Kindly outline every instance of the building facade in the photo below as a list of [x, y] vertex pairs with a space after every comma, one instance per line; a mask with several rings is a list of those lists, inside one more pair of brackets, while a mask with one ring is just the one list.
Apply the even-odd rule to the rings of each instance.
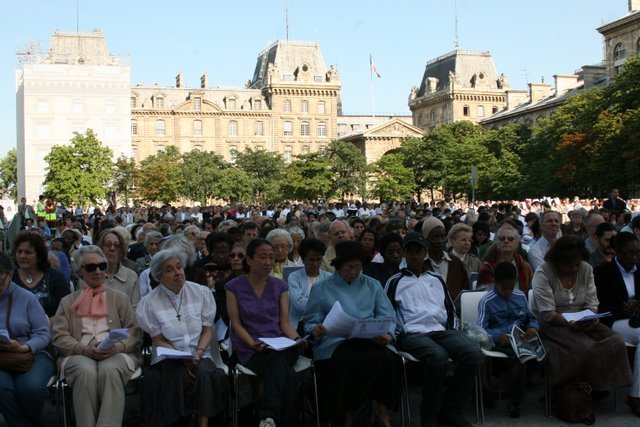
[[628, 0], [628, 13], [619, 19], [598, 28], [596, 29], [604, 36], [605, 50], [605, 61], [608, 79], [611, 79], [619, 73], [627, 58], [632, 55], [636, 55], [640, 54], [640, 0]]
[[503, 74], [498, 74], [490, 52], [483, 52], [458, 49], [427, 62], [420, 85], [412, 87], [408, 104], [412, 114], [414, 127], [429, 131], [442, 124], [463, 120], [467, 120], [476, 123], [503, 109], [506, 105], [505, 91], [510, 88], [507, 77]]
[[29, 50], [18, 52], [20, 66], [16, 73], [17, 166], [18, 172], [18, 198], [25, 196], [31, 204], [43, 191], [43, 184], [46, 173], [46, 163], [44, 159], [54, 145], [67, 145], [75, 132], [84, 133], [88, 127], [95, 131], [102, 142], [113, 150], [114, 157], [131, 154], [130, 120], [130, 70], [127, 57], [110, 55], [103, 34], [98, 31], [88, 33], [54, 33], [47, 54]]
[[207, 74], [202, 76], [200, 88], [185, 87], [183, 74], [178, 74], [175, 87], [147, 86], [137, 85], [131, 89], [131, 140], [133, 157], [139, 161], [169, 145], [175, 145], [182, 153], [193, 149], [213, 151], [233, 163], [236, 153], [249, 148], [281, 153], [288, 162], [293, 156], [319, 150], [337, 137], [337, 118], [340, 113], [340, 80], [335, 66], [327, 68], [317, 43], [289, 41], [277, 41], [259, 54], [254, 74], [244, 89], [232, 88], [210, 88]]

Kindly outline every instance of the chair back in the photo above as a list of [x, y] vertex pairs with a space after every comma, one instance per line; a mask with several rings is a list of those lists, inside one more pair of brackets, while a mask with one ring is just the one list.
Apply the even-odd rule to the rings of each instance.
[[218, 368], [220, 368], [224, 370], [227, 375], [229, 373], [227, 365], [223, 362], [220, 350], [219, 344], [216, 340], [212, 340], [210, 347], [210, 351], [214, 365]]
[[534, 299], [534, 291], [532, 287], [531, 289], [529, 289], [527, 296], [529, 309], [533, 311]]
[[476, 291], [472, 292], [463, 292], [460, 297], [461, 299], [461, 315], [460, 317], [461, 327], [464, 327], [465, 322], [476, 324], [478, 317], [478, 308], [479, 302], [482, 297], [487, 294], [487, 291]]

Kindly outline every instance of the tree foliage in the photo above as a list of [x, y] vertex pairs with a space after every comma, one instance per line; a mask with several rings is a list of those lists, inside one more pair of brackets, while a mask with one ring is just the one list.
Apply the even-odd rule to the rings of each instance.
[[140, 166], [136, 182], [137, 192], [137, 196], [146, 201], [151, 202], [158, 202], [169, 203], [176, 200], [180, 194], [184, 182], [181, 173], [181, 157], [178, 149], [174, 146], [167, 146], [166, 148], [147, 158], [140, 162]]
[[384, 155], [376, 162], [371, 166], [372, 186], [371, 194], [381, 201], [402, 201], [410, 198], [414, 195], [415, 181], [413, 170], [406, 166], [404, 156], [400, 153], [390, 153]]
[[184, 179], [184, 185], [182, 186], [180, 194], [188, 199], [200, 202], [203, 206], [208, 204], [208, 201], [216, 197], [220, 197], [222, 190], [221, 183], [223, 170], [229, 166], [223, 157], [212, 152], [208, 151], [193, 150], [182, 155], [182, 159], [181, 174]]
[[112, 171], [112, 150], [102, 145], [95, 134], [91, 129], [87, 129], [84, 135], [76, 132], [69, 145], [53, 146], [50, 152], [45, 158], [47, 165], [47, 171], [44, 183], [46, 193], [58, 200], [83, 203], [87, 201], [95, 203], [99, 200], [104, 199], [107, 193]]
[[221, 170], [219, 197], [232, 203], [244, 203], [253, 201], [252, 181], [248, 174], [238, 167], [229, 167]]
[[136, 163], [134, 159], [121, 155], [113, 165], [112, 176], [112, 188], [117, 198], [118, 196], [124, 203], [120, 204], [128, 205], [130, 198], [133, 194], [136, 182], [136, 178], [138, 171]]
[[238, 152], [235, 165], [246, 173], [251, 180], [251, 189], [255, 199], [262, 202], [277, 201], [281, 199], [280, 185], [284, 176], [285, 162], [281, 154], [262, 150], [255, 150], [248, 148], [243, 152]]
[[17, 158], [16, 149], [12, 148], [0, 161], [0, 195], [3, 197], [8, 197], [17, 201]]
[[331, 195], [337, 196], [343, 200], [347, 194], [354, 196], [366, 197], [366, 185], [368, 168], [364, 154], [356, 147], [351, 143], [335, 140], [328, 145], [325, 152], [330, 164], [330, 170], [332, 174], [332, 180]]
[[314, 200], [329, 196], [333, 185], [329, 159], [324, 153], [317, 152], [313, 153], [305, 154], [299, 156], [286, 167], [286, 175], [282, 185], [282, 193], [288, 197], [299, 200]]

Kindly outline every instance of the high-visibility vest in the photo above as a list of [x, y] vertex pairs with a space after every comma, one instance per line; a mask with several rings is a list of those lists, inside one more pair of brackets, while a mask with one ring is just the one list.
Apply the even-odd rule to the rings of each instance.
[[43, 203], [39, 201], [36, 206], [37, 210], [36, 214], [38, 219], [45, 219], [46, 216], [45, 207], [44, 203]]

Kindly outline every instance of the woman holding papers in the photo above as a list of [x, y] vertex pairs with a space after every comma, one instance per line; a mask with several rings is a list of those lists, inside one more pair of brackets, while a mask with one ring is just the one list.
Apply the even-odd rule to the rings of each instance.
[[[144, 374], [143, 404], [145, 424], [160, 427], [181, 423], [188, 423], [192, 416], [196, 414], [199, 427], [207, 426], [210, 417], [214, 417], [223, 411], [225, 403], [223, 394], [225, 390], [224, 373], [216, 367], [211, 358], [210, 347], [213, 337], [213, 324], [216, 308], [213, 296], [208, 287], [186, 281], [184, 269], [188, 262], [183, 250], [173, 248], [160, 251], [151, 260], [150, 273], [160, 284], [141, 300], [136, 310], [136, 315], [141, 328], [149, 334], [153, 342], [153, 355], [150, 368]], [[170, 357], [164, 357], [161, 350], [170, 353]]]
[[[319, 379], [321, 414], [327, 414], [332, 425], [357, 425], [360, 412], [370, 399], [380, 403], [378, 416], [385, 426], [390, 426], [389, 409], [394, 410], [398, 407], [400, 392], [400, 360], [392, 345], [395, 331], [394, 310], [379, 281], [360, 273], [371, 258], [358, 241], [344, 241], [335, 246], [336, 256], [332, 263], [336, 270], [331, 277], [314, 285], [311, 290], [304, 315], [305, 330], [313, 336], [313, 352]], [[357, 335], [364, 338], [350, 338], [354, 333], [340, 333], [330, 326], [325, 328], [330, 313], [337, 301], [348, 318], [387, 320], [386, 329], [375, 336]]]
[[33, 362], [28, 369], [12, 370], [8, 367], [0, 369], [0, 411], [6, 424], [13, 427], [24, 427], [40, 425], [40, 417], [47, 393], [46, 384], [55, 371], [55, 367], [50, 355], [45, 351], [51, 340], [51, 336], [48, 319], [43, 308], [35, 295], [19, 286], [12, 281], [13, 264], [7, 253], [0, 253], [0, 328], [4, 329], [0, 343], [0, 357], [6, 363], [10, 356], [22, 357]]
[[596, 313], [598, 308], [598, 301], [592, 268], [587, 262], [588, 253], [582, 240], [575, 236], [563, 236], [555, 242], [545, 256], [545, 263], [537, 269], [533, 277], [534, 299], [534, 310], [541, 324], [540, 334], [548, 348], [549, 359], [546, 372], [550, 385], [558, 387], [577, 382], [586, 382], [597, 392], [625, 386], [631, 383], [631, 374], [626, 354], [624, 340], [596, 319], [584, 321], [567, 321], [562, 314], [578, 312], [587, 309]]
[[297, 345], [281, 351], [275, 351], [267, 348], [260, 338], [286, 337], [296, 341], [301, 341], [289, 318], [289, 298], [287, 284], [282, 280], [270, 276], [275, 264], [273, 245], [267, 240], [258, 238], [251, 241], [247, 247], [245, 259], [249, 267], [249, 274], [230, 281], [226, 286], [227, 306], [231, 327], [231, 338], [234, 354], [240, 363], [255, 372], [263, 381], [263, 395], [258, 411], [261, 427], [270, 427], [291, 424], [295, 387], [295, 374], [293, 366], [298, 358], [298, 350]]
[[[107, 287], [105, 280], [105, 272], [108, 268], [106, 257], [98, 246], [83, 246], [74, 253], [73, 271], [83, 279], [83, 289], [63, 298], [52, 321], [53, 341], [61, 356], [58, 361], [60, 374], [73, 389], [74, 408], [77, 426], [94, 426], [121, 425], [123, 416], [125, 397], [124, 386], [141, 363], [138, 349], [141, 343], [141, 331], [137, 326], [128, 295]], [[98, 345], [107, 338], [114, 329], [128, 329], [128, 338], [118, 342], [109, 348]]]

